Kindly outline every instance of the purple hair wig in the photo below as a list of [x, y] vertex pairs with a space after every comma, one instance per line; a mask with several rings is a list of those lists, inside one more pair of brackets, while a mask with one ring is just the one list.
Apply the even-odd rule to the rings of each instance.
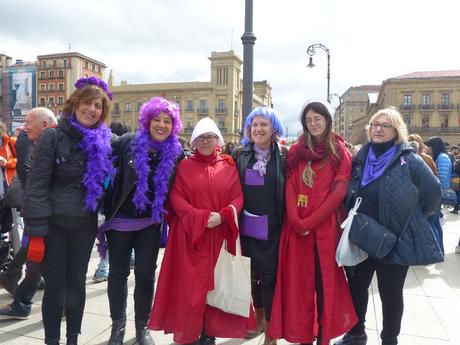
[[160, 97], [153, 97], [147, 102], [143, 104], [140, 110], [139, 121], [139, 128], [141, 132], [149, 132], [150, 121], [161, 113], [167, 113], [171, 118], [173, 123], [171, 135], [178, 136], [182, 128], [182, 123], [180, 117], [180, 108], [176, 103], [168, 101], [167, 99]]

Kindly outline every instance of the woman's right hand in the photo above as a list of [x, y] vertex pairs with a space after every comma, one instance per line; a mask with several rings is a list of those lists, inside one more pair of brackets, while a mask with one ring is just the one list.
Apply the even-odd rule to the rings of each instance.
[[221, 224], [222, 223], [222, 219], [220, 214], [217, 212], [210, 212], [207, 223], [207, 228], [213, 228]]

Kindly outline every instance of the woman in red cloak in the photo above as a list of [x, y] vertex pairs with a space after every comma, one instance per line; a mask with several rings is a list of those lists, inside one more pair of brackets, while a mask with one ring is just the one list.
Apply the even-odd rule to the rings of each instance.
[[234, 223], [231, 204], [240, 212], [243, 204], [243, 196], [237, 170], [231, 156], [218, 154], [217, 147], [223, 146], [223, 138], [215, 123], [209, 118], [204, 118], [198, 122], [191, 136], [191, 143], [195, 150], [194, 154], [188, 159], [181, 161], [177, 168], [175, 181], [170, 196], [171, 211], [169, 217], [170, 235], [164, 256], [149, 324], [149, 329], [162, 330], [166, 333], [174, 333], [174, 342], [181, 344], [199, 343], [203, 345], [215, 345], [215, 337], [244, 338], [247, 333], [247, 318], [229, 314], [205, 304], [207, 292], [214, 289], [214, 269], [224, 238], [228, 241], [230, 251], [234, 251], [238, 230]]
[[306, 104], [301, 114], [303, 130], [298, 142], [291, 147], [286, 162], [286, 209], [287, 215], [281, 236], [277, 280], [269, 334], [271, 338], [283, 338], [292, 343], [312, 344], [317, 337], [317, 344], [326, 345], [333, 338], [343, 334], [355, 324], [357, 319], [343, 270], [335, 263], [335, 254], [338, 238], [337, 212], [346, 194], [351, 172], [351, 157], [342, 138], [332, 131], [333, 110], [327, 102], [314, 101]]

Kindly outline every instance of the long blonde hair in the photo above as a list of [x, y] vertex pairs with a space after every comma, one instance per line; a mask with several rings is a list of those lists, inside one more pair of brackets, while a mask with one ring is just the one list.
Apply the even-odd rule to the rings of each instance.
[[[308, 129], [306, 122], [306, 115], [309, 110], [311, 110], [323, 116], [326, 120], [326, 125], [324, 141], [322, 141], [326, 144], [322, 167], [326, 165], [329, 156], [331, 153], [334, 157], [339, 158], [339, 156], [335, 147], [333, 140], [334, 135], [332, 129], [332, 120], [331, 115], [327, 107], [323, 103], [319, 102], [313, 102], [306, 105], [301, 113], [301, 121], [303, 129], [303, 134], [305, 138], [308, 148], [313, 151], [315, 144], [313, 139]], [[302, 174], [302, 180], [306, 186], [311, 187], [313, 186], [314, 180], [316, 174], [311, 167], [311, 162], [308, 162]]]

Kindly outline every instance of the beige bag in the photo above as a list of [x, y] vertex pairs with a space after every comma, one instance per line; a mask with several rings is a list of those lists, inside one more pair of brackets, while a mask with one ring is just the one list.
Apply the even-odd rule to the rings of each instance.
[[[240, 235], [236, 241], [236, 255], [233, 255], [227, 251], [227, 242], [224, 240], [214, 271], [214, 290], [208, 292], [206, 299], [207, 304], [228, 313], [245, 317], [249, 317], [251, 301], [251, 285], [250, 258], [241, 255]], [[231, 205], [233, 210], [235, 221], [238, 226], [238, 219], [236, 209]]]

